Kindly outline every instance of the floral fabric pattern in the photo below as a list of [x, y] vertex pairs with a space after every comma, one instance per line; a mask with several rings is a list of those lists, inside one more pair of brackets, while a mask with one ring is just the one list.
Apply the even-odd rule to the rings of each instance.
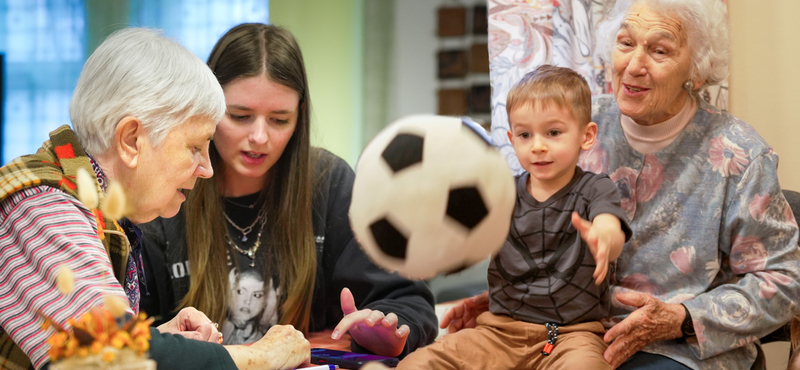
[[[757, 340], [781, 326], [797, 313], [800, 293], [800, 253], [798, 249], [798, 227], [779, 185], [777, 177], [777, 156], [750, 125], [701, 101], [697, 113], [673, 143], [656, 153], [644, 155], [636, 151], [627, 143], [619, 121], [620, 114], [612, 96], [603, 95], [593, 98], [593, 119], [598, 125], [597, 149], [583, 153], [578, 165], [584, 167], [607, 172], [617, 186], [634, 233], [617, 262], [617, 269], [611, 277], [612, 292], [616, 293], [627, 290], [643, 292], [669, 303], [684, 303], [691, 313], [697, 337], [682, 344], [671, 341], [660, 341], [645, 347], [644, 351], [664, 355], [695, 369], [750, 369], [755, 357]], [[632, 310], [611, 299], [614, 306], [612, 323], [620, 320]]]
[[727, 177], [731, 175], [740, 175], [744, 167], [749, 161], [748, 155], [740, 147], [724, 137], [716, 137], [710, 140], [711, 146], [708, 161], [713, 165], [713, 170], [719, 172], [722, 176]]

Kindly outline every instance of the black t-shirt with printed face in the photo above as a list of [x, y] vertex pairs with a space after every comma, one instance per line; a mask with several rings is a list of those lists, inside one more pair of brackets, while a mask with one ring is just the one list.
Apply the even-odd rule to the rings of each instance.
[[[259, 202], [259, 193], [238, 197], [225, 199], [225, 213], [231, 221], [227, 221], [229, 238], [228, 259], [230, 294], [227, 314], [220, 329], [223, 335], [224, 344], [245, 344], [254, 342], [261, 338], [271, 326], [277, 324], [279, 319], [279, 303], [281, 298], [277, 270], [271, 263], [277, 263], [270, 247], [270, 215], [264, 214], [259, 218], [263, 202]], [[253, 248], [260, 239], [260, 244], [257, 249]], [[246, 234], [238, 229], [245, 229]], [[252, 256], [246, 253], [252, 251]]]
[[608, 290], [608, 274], [602, 284], [596, 285], [592, 276], [596, 266], [593, 255], [571, 222], [571, 212], [578, 212], [582, 218], [589, 220], [600, 214], [609, 213], [617, 216], [621, 221], [627, 240], [631, 236], [615, 185], [606, 175], [599, 175], [576, 168], [575, 176], [566, 186], [541, 203], [533, 198], [527, 190], [528, 173], [517, 176], [517, 200], [508, 237], [500, 251], [491, 261], [488, 273], [491, 312], [509, 316], [517, 320], [539, 324], [552, 323], [563, 325], [599, 320], [608, 316], [610, 305], [610, 294]]

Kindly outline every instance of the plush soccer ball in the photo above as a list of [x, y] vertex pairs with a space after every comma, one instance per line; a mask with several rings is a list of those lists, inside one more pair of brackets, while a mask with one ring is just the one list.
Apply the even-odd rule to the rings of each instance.
[[515, 187], [512, 175], [505, 160], [474, 127], [467, 124], [459, 118], [428, 115], [417, 115], [399, 119], [384, 129], [369, 142], [358, 159], [350, 213], [350, 220], [356, 237], [362, 247], [375, 263], [384, 268], [412, 279], [428, 279], [440, 273], [457, 272], [489, 257], [499, 250], [507, 236], [515, 201]]

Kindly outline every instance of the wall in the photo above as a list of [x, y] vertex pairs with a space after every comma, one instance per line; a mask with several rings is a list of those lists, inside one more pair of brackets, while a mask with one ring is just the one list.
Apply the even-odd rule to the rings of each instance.
[[[800, 190], [800, 146], [797, 142], [800, 137], [800, 128], [798, 124], [800, 113], [800, 70], [796, 67], [800, 59], [800, 45], [796, 40], [800, 27], [795, 17], [800, 13], [800, 3], [795, 0], [774, 0], [768, 1], [728, 0], [731, 44], [730, 103], [731, 113], [751, 124], [775, 150], [780, 156], [778, 173], [782, 189]], [[787, 365], [789, 342], [773, 342], [764, 346], [769, 368], [784, 369]]]
[[312, 118], [312, 145], [324, 147], [354, 165], [361, 148], [362, 104], [363, 100], [361, 71], [363, 67], [361, 36], [363, 32], [363, 0], [321, 0], [307, 1], [285, 0], [270, 0], [270, 23], [288, 28], [295, 36], [303, 53], [307, 71], [311, 96]]
[[400, 0], [395, 2], [394, 59], [391, 94], [392, 101], [389, 108], [389, 116], [391, 120], [410, 114], [423, 113], [435, 114], [437, 109], [436, 84], [436, 68], [435, 64], [438, 45], [436, 34], [436, 10], [439, 6], [439, 1], [431, 0]]
[[772, 0], [768, 1], [728, 0], [731, 43], [730, 112], [755, 127], [780, 156], [779, 171], [779, 181], [784, 189], [800, 190], [800, 96], [800, 70], [797, 66], [800, 61], [800, 45], [797, 41], [797, 36], [800, 32], [800, 24], [796, 18], [800, 11], [800, 3], [796, 0]]
[[[304, 54], [312, 97], [312, 143], [332, 151], [354, 165], [364, 143], [370, 139], [362, 134], [364, 97], [363, 88], [363, 33], [370, 30], [364, 30], [363, 8], [365, 0], [315, 0], [309, 3], [292, 0], [270, 0], [270, 23], [288, 28], [298, 40]], [[436, 36], [436, 12], [439, 2], [428, 0], [402, 0], [394, 2], [393, 62], [390, 68], [389, 86], [388, 121], [382, 124], [412, 113], [436, 113], [436, 84], [435, 57], [438, 46]]]
[[[270, 0], [270, 22], [290, 29], [298, 40], [303, 51], [312, 95], [312, 143], [332, 151], [354, 165], [364, 144], [379, 127], [363, 132], [363, 105], [365, 100], [363, 75], [364, 61], [363, 41], [364, 25], [363, 13], [365, 0], [315, 0], [310, 2], [300, 2], [292, 0]], [[384, 125], [395, 119], [410, 114], [425, 113], [434, 114], [437, 108], [436, 52], [439, 47], [436, 35], [436, 10], [440, 5], [440, 1], [424, 0], [394, 0], [394, 27], [391, 52], [393, 59], [390, 67], [387, 121], [377, 125]]]

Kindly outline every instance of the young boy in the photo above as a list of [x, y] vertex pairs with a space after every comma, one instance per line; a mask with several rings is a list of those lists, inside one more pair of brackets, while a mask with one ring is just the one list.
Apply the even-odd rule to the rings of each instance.
[[607, 316], [610, 306], [607, 275], [609, 263], [618, 257], [624, 243], [631, 235], [613, 182], [606, 176], [583, 171], [576, 165], [581, 151], [590, 149], [595, 141], [597, 126], [591, 119], [591, 99], [589, 87], [583, 77], [570, 69], [544, 65], [523, 77], [508, 94], [507, 109], [511, 131], [507, 133], [517, 156], [525, 172], [516, 178], [518, 197], [507, 241], [491, 262], [488, 272], [490, 302], [488, 311], [477, 317], [477, 327], [444, 336], [439, 341], [413, 352], [399, 364], [398, 369], [611, 369], [602, 356], [607, 346], [601, 338], [605, 330], [599, 320]]

